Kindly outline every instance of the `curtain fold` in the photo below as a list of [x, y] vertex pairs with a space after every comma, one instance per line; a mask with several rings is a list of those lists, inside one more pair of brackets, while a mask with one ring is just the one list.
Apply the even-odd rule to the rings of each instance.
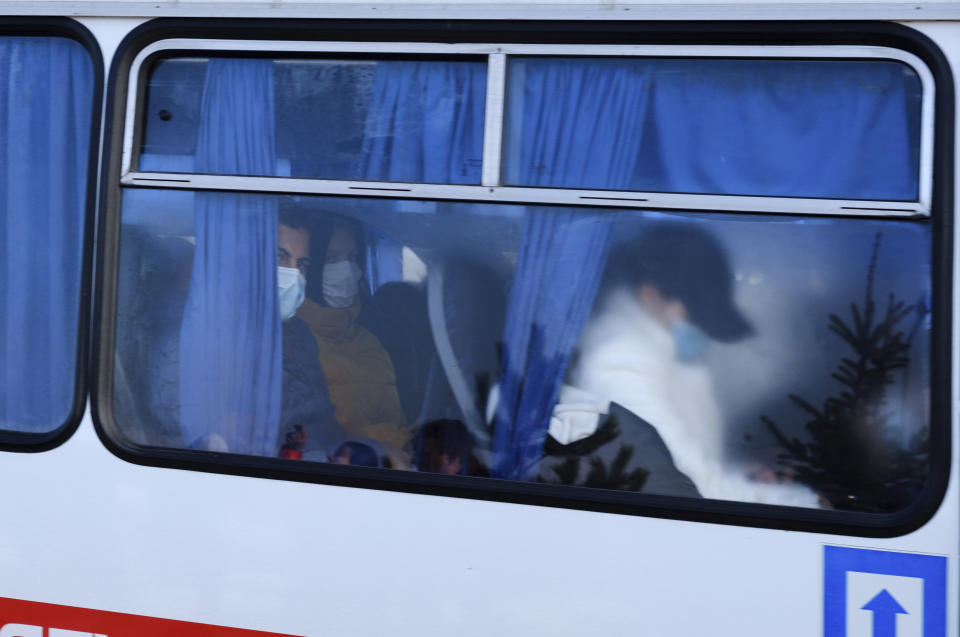
[[93, 102], [93, 72], [89, 56], [81, 44], [64, 38], [0, 37], [0, 169], [0, 300], [0, 428], [34, 433], [50, 431], [63, 424], [72, 407], [75, 385], [83, 239]]
[[[520, 250], [507, 313], [493, 444], [493, 476], [506, 479], [535, 481], [552, 411], [572, 352], [589, 315], [602, 276], [611, 230], [611, 214], [559, 209], [527, 210], [520, 241]], [[642, 123], [650, 99], [646, 79], [615, 63], [558, 62], [531, 64], [510, 84], [514, 95], [523, 90], [522, 123], [525, 151], [509, 169], [518, 180], [541, 186], [561, 186], [582, 178], [598, 188], [627, 188], [633, 174], [643, 134]], [[550, 86], [566, 98], [553, 100]], [[561, 131], [574, 131], [567, 137]]]
[[374, 78], [374, 86], [366, 122], [362, 165], [358, 167], [357, 179], [433, 183], [480, 184], [486, 83], [486, 67], [481, 62], [378, 61]]
[[640, 152], [650, 99], [649, 73], [619, 60], [571, 60], [532, 59], [510, 65], [508, 97], [507, 148], [505, 159], [505, 183], [548, 187], [629, 188]]
[[[276, 277], [277, 205], [274, 197], [227, 193], [197, 193], [195, 200], [196, 249], [190, 287], [180, 337], [180, 425], [186, 445], [256, 455], [276, 455], [281, 404], [282, 348]], [[270, 60], [212, 60], [208, 64], [203, 94], [196, 163], [197, 171], [224, 174], [269, 174], [275, 165], [273, 66]]]

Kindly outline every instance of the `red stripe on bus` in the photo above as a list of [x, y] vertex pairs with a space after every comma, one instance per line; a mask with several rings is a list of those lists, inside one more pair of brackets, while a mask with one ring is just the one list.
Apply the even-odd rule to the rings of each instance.
[[[69, 630], [109, 637], [299, 637], [285, 634], [166, 619], [68, 606], [26, 601], [0, 597], [0, 635], [13, 630], [3, 631], [8, 625], [19, 624], [27, 627], [42, 627], [41, 637], [48, 637], [51, 629]], [[34, 628], [32, 634], [27, 631], [30, 636], [38, 634]]]

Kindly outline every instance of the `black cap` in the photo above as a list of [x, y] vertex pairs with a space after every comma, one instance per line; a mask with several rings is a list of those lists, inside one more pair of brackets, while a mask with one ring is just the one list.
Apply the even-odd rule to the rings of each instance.
[[716, 341], [731, 342], [745, 338], [753, 333], [752, 326], [733, 302], [733, 278], [726, 251], [714, 236], [693, 223], [662, 222], [649, 224], [640, 234], [617, 245], [611, 253], [607, 270], [607, 286], [627, 284], [633, 286], [646, 283], [656, 286], [665, 298], [682, 301], [690, 320]]

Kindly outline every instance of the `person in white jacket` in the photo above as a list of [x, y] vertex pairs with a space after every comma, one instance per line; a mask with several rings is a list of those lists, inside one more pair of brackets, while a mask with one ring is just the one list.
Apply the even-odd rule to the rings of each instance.
[[[705, 498], [811, 507], [818, 507], [817, 495], [804, 486], [792, 483], [757, 483], [724, 460], [724, 429], [710, 373], [700, 357], [711, 340], [734, 342], [751, 335], [752, 327], [733, 302], [733, 277], [725, 251], [714, 237], [693, 223], [674, 222], [651, 225], [636, 240], [626, 242], [611, 255], [596, 311], [581, 335], [578, 360], [568, 376], [569, 384], [602, 400], [617, 403], [655, 427], [666, 445], [677, 468], [691, 479]], [[562, 409], [559, 404], [554, 419]]]

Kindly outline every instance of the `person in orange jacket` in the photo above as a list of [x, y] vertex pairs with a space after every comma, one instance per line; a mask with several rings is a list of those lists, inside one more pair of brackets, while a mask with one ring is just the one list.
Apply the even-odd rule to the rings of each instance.
[[392, 465], [397, 468], [409, 466], [409, 459], [404, 450], [411, 436], [398, 395], [394, 370], [389, 355], [372, 333], [357, 323], [362, 304], [363, 268], [363, 244], [361, 227], [357, 222], [328, 213], [317, 220], [312, 229], [312, 276], [308, 278], [307, 297], [295, 315], [307, 324], [317, 342], [319, 362], [326, 377], [337, 420], [348, 438], [373, 440], [378, 443]]

